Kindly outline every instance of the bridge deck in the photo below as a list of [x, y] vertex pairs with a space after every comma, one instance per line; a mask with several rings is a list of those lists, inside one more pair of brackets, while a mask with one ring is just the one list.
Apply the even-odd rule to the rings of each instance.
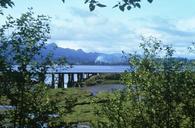
[[96, 73], [113, 73], [111, 74], [116, 73], [122, 73], [130, 68], [128, 67], [130, 66], [88, 66], [82, 65], [84, 66], [77, 66], [62, 68], [55, 68], [55, 70], [50, 70], [48, 71], [49, 75], [51, 73], [60, 73], [67, 74], [72, 73], [76, 74], [81, 73], [87, 73], [91, 74]]

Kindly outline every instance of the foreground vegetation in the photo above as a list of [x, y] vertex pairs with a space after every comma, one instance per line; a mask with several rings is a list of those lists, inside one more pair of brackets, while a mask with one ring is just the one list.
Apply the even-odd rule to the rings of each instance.
[[[177, 128], [179, 127], [184, 128], [194, 128], [195, 126], [195, 82], [194, 63], [184, 62], [178, 61], [173, 58], [174, 50], [169, 46], [165, 46], [161, 45], [161, 41], [154, 38], [144, 39], [144, 43], [139, 46], [143, 49], [143, 56], [134, 55], [130, 55], [130, 63], [134, 69], [131, 73], [126, 72], [123, 77], [123, 81], [127, 87], [123, 92], [117, 93], [115, 99], [112, 100], [103, 105], [99, 115], [103, 115], [102, 118], [106, 118], [107, 122], [100, 122], [98, 127], [130, 127], [149, 127], [154, 128], [158, 127]], [[164, 57], [162, 54], [159, 53], [164, 53]]]
[[[30, 125], [38, 127], [41, 125], [44, 125], [44, 123], [48, 123], [48, 126], [51, 127], [67, 126], [68, 127], [77, 124], [81, 123], [90, 126], [97, 123], [98, 120], [103, 120], [96, 113], [99, 104], [103, 104], [113, 97], [114, 95], [110, 93], [100, 93], [95, 96], [92, 96], [91, 93], [84, 90], [80, 88], [58, 89], [53, 89], [47, 88], [46, 90], [42, 90], [44, 94], [36, 93], [35, 99], [36, 98], [42, 101], [38, 101], [29, 101], [25, 101], [27, 102], [25, 103], [30, 105], [24, 107], [28, 107], [28, 109], [35, 109], [31, 111], [37, 111], [35, 112], [41, 111], [40, 115], [41, 117], [40, 119], [28, 119], [28, 125], [25, 126], [31, 127], [30, 126]], [[13, 113], [14, 110], [10, 110], [6, 111], [1, 111], [2, 120], [1, 121], [1, 126], [13, 126], [11, 122], [11, 117]], [[9, 100], [4, 97], [4, 102], [1, 102], [1, 105], [10, 105]], [[44, 102], [45, 98], [47, 99], [47, 104], [46, 106]], [[54, 115], [49, 117], [48, 114], [52, 114], [56, 114]], [[41, 87], [41, 89], [46, 87], [44, 86], [39, 86]], [[47, 115], [50, 119], [43, 119], [47, 117]], [[29, 124], [34, 120], [34, 124]], [[42, 111], [47, 111], [47, 113], [43, 113], [44, 112]], [[52, 113], [48, 110], [51, 109]], [[40, 120], [45, 121], [41, 123], [42, 122]]]
[[[38, 127], [46, 125], [49, 127], [70, 127], [74, 124], [85, 123], [92, 127], [103, 128], [140, 128], [144, 127], [153, 128], [159, 127], [174, 128], [195, 128], [195, 80], [194, 65], [193, 61], [188, 62], [178, 61], [173, 58], [174, 54], [174, 50], [169, 46], [162, 45], [160, 41], [154, 38], [144, 39], [140, 46], [143, 50], [143, 55], [129, 54], [129, 63], [132, 68], [132, 72], [125, 72], [120, 79], [127, 87], [123, 90], [110, 93], [103, 93], [93, 96], [88, 92], [78, 89], [51, 89], [44, 85], [45, 75], [48, 67], [56, 63], [61, 65], [65, 64], [63, 59], [60, 59], [60, 62], [53, 62], [50, 54], [46, 58], [42, 58], [42, 62], [36, 62], [34, 58], [40, 55], [40, 50], [44, 48], [46, 42], [49, 37], [50, 28], [49, 27], [49, 18], [42, 15], [35, 17], [33, 12], [30, 10], [19, 18], [8, 17], [6, 24], [0, 29], [0, 104], [3, 105], [9, 105], [14, 108], [0, 111], [0, 127]], [[92, 82], [103, 83], [105, 78], [111, 78], [108, 76], [98, 76], [99, 78], [92, 78]], [[7, 32], [12, 30], [12, 32]]]

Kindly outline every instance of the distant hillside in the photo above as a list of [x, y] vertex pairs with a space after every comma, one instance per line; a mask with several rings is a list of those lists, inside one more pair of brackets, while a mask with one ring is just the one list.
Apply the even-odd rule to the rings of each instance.
[[53, 53], [53, 58], [54, 60], [61, 57], [65, 57], [67, 60], [69, 64], [81, 64], [85, 65], [90, 64], [124, 64], [127, 62], [123, 56], [122, 54], [108, 54], [92, 52], [87, 53], [85, 52], [81, 49], [75, 50], [67, 48], [63, 48], [59, 47], [54, 43], [53, 43], [46, 45], [46, 49], [44, 49], [41, 51], [43, 56], [45, 56], [50, 53]]

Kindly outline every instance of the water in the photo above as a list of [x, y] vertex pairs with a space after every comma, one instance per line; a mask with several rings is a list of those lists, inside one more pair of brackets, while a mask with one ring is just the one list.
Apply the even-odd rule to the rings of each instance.
[[15, 107], [7, 105], [0, 105], [0, 110], [4, 110], [2, 111], [7, 110], [11, 110], [15, 109]]
[[[57, 67], [53, 69], [50, 69], [49, 72], [53, 72], [58, 73], [58, 72], [62, 73], [75, 73], [74, 75], [74, 80], [77, 81], [77, 75], [76, 73], [123, 73], [125, 71], [130, 69], [130, 67], [129, 66], [119, 65], [110, 66], [94, 65], [74, 65], [70, 67]], [[46, 79], [45, 83], [47, 84], [51, 84], [51, 76], [52, 78], [51, 74], [48, 74], [46, 78]], [[67, 88], [68, 79], [68, 75], [66, 74], [64, 76], [64, 80], [65, 84], [64, 87]], [[56, 82], [58, 78], [57, 73], [55, 77], [57, 79], [55, 80]], [[86, 76], [87, 75], [84, 75], [84, 79]], [[54, 85], [57, 86], [57, 83]]]

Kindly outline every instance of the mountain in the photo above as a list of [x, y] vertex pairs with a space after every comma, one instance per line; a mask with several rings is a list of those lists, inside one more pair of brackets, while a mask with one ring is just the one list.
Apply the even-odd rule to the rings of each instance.
[[45, 49], [44, 48], [41, 52], [43, 56], [46, 56], [50, 53], [54, 54], [53, 55], [53, 59], [55, 60], [61, 57], [65, 57], [69, 64], [81, 64], [85, 65], [90, 64], [125, 64], [126, 62], [126, 61], [123, 56], [123, 54], [117, 54], [119, 53], [111, 54], [100, 53], [92, 52], [88, 52], [90, 53], [85, 52], [81, 49], [76, 50], [68, 48], [63, 48], [59, 47], [54, 43], [50, 43], [52, 44], [48, 44]]

